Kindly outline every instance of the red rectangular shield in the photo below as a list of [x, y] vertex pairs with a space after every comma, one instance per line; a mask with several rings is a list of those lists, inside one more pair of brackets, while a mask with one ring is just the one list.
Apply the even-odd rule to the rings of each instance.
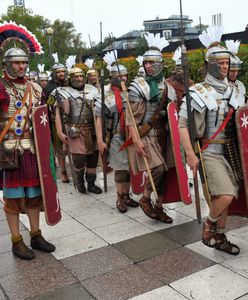
[[47, 105], [43, 105], [34, 109], [32, 116], [35, 143], [38, 166], [41, 187], [44, 207], [47, 225], [54, 225], [58, 223], [61, 219], [61, 214], [60, 205], [57, 186], [55, 164], [54, 156], [53, 147], [51, 140], [51, 134], [49, 125]]

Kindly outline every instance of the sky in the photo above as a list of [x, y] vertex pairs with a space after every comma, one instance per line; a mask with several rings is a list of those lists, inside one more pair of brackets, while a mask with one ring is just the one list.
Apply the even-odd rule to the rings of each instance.
[[[108, 36], [110, 32], [116, 37], [120, 36], [132, 30], [139, 30], [143, 29], [143, 21], [155, 19], [156, 17], [163, 18], [167, 18], [172, 15], [180, 15], [180, 0], [118, 0], [97, 0], [91, 1], [87, 0], [25, 0], [25, 7], [32, 9], [34, 13], [42, 16], [52, 21], [58, 19], [73, 22], [77, 32], [82, 34], [82, 39], [89, 47], [89, 34], [92, 41], [97, 43], [100, 42], [100, 23], [102, 21], [103, 37]], [[189, 16], [193, 21], [192, 26], [199, 24], [199, 17], [201, 17], [202, 24], [212, 25], [212, 15], [221, 13], [223, 19], [224, 33], [243, 31], [248, 23], [247, 12], [247, 0], [238, 0], [234, 1], [222, 0], [210, 0], [206, 1], [198, 0], [182, 0], [182, 6], [183, 14]], [[0, 0], [0, 14], [6, 14], [8, 5], [13, 5], [14, 0]]]

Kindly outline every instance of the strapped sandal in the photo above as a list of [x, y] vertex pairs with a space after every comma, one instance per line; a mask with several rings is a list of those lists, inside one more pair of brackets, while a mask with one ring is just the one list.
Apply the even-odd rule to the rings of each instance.
[[240, 252], [240, 248], [236, 245], [227, 240], [227, 238], [225, 234], [223, 233], [221, 234], [216, 234], [216, 242], [215, 249], [218, 250], [223, 251], [231, 255], [238, 255]]
[[216, 235], [216, 223], [211, 221], [207, 219], [203, 224], [202, 239], [202, 241], [204, 244], [205, 245], [212, 248], [215, 247], [215, 246], [217, 242], [215, 237]]
[[119, 194], [117, 191], [117, 197], [116, 206], [119, 211], [119, 212], [124, 213], [127, 211], [127, 206], [126, 202], [124, 198], [124, 194]]
[[153, 219], [156, 219], [157, 217], [157, 215], [151, 203], [151, 199], [149, 198], [147, 198], [144, 196], [143, 195], [139, 202], [139, 204], [144, 213], [149, 217]]
[[157, 215], [157, 220], [158, 220], [164, 223], [171, 224], [173, 221], [173, 219], [164, 212], [163, 207], [157, 207], [156, 206], [155, 211]]
[[61, 170], [60, 177], [61, 177], [61, 181], [64, 183], [69, 183], [69, 180], [66, 170]]
[[124, 199], [126, 203], [127, 206], [134, 207], [138, 207], [139, 205], [140, 204], [131, 198], [129, 193], [124, 193]]

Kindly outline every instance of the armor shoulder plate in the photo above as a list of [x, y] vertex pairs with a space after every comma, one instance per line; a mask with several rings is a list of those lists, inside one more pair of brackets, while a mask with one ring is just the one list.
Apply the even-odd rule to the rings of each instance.
[[221, 94], [217, 93], [215, 89], [209, 85], [205, 83], [199, 83], [197, 84], [196, 84], [189, 89], [190, 95], [195, 102], [203, 109], [205, 107], [206, 107], [210, 110], [217, 110], [218, 108], [218, 106], [216, 100], [221, 98]]
[[167, 82], [166, 81], [167, 89], [167, 95], [169, 100], [173, 101], [177, 101], [177, 98], [175, 90], [172, 86], [172, 85]]
[[127, 90], [133, 94], [137, 94], [138, 98], [138, 102], [140, 98], [145, 98], [148, 102], [150, 99], [150, 88], [148, 84], [143, 77], [137, 77], [131, 82]]

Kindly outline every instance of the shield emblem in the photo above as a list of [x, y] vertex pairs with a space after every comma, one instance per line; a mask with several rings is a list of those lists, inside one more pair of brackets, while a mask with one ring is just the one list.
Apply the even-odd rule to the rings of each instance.
[[38, 166], [41, 187], [46, 220], [48, 225], [54, 225], [58, 223], [61, 219], [61, 214], [60, 205], [57, 186], [55, 164], [53, 148], [49, 123], [47, 105], [43, 105], [34, 109], [32, 115], [34, 136]]

